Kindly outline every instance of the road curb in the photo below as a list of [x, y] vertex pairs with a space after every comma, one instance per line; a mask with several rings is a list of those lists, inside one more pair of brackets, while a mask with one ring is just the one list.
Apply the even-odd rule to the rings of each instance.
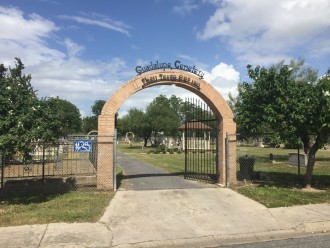
[[317, 231], [312, 232], [311, 230], [320, 230], [320, 228], [316, 228], [317, 224], [323, 224], [320, 226], [326, 226], [327, 228], [330, 221], [327, 221], [327, 223], [306, 223], [306, 230], [310, 231], [306, 232], [298, 230], [291, 229], [289, 230], [276, 230], [267, 232], [253, 233], [238, 234], [226, 235], [214, 235], [202, 237], [194, 238], [167, 240], [150, 241], [132, 244], [123, 244], [112, 246], [115, 248], [142, 248], [149, 247], [147, 248], [156, 247], [162, 248], [177, 247], [215, 247], [227, 245], [231, 245], [248, 243], [259, 242], [265, 242], [275, 240], [280, 240], [284, 239], [306, 237], [306, 236], [315, 235], [315, 232], [322, 236], [323, 231]]
[[302, 224], [298, 226], [297, 230], [301, 229], [301, 231], [308, 233], [325, 233], [330, 231], [330, 221], [319, 221], [317, 222], [307, 222]]

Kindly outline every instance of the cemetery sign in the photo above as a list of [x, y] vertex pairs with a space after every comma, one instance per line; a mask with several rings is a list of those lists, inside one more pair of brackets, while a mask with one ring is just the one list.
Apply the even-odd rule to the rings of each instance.
[[136, 69], [137, 74], [140, 75], [143, 73], [155, 70], [156, 70], [176, 69], [192, 73], [196, 75], [201, 79], [203, 79], [204, 75], [204, 73], [200, 70], [199, 70], [194, 66], [190, 66], [180, 63], [182, 62], [178, 60], [173, 63], [173, 66], [172, 63], [160, 63], [157, 61], [154, 63], [152, 62], [151, 61], [149, 65], [143, 67], [141, 66], [136, 66], [135, 71]]

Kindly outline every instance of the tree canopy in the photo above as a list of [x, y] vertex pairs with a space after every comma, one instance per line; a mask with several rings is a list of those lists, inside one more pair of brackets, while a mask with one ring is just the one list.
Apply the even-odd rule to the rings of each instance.
[[3, 155], [13, 154], [16, 150], [20, 150], [25, 155], [29, 153], [28, 146], [32, 139], [35, 139], [38, 133], [36, 129], [35, 121], [38, 117], [37, 113], [40, 109], [39, 102], [36, 94], [31, 85], [31, 76], [21, 74], [24, 67], [23, 63], [18, 59], [16, 59], [16, 64], [15, 68], [6, 68], [2, 63], [0, 66], [0, 114], [0, 149]]
[[165, 135], [169, 135], [174, 136], [177, 134], [180, 123], [180, 113], [182, 101], [181, 99], [174, 96], [168, 98], [164, 95], [160, 95], [153, 100], [147, 107], [145, 111], [140, 110], [136, 108], [130, 109], [127, 115], [120, 118], [118, 122], [118, 130], [120, 134], [124, 135], [130, 131], [144, 140], [144, 146], [146, 146], [148, 139], [152, 136], [157, 137], [161, 133]]
[[91, 108], [93, 115], [91, 116], [84, 117], [82, 121], [82, 128], [83, 132], [87, 133], [93, 130], [97, 130], [98, 128], [98, 117], [100, 114], [104, 105], [107, 102], [104, 100], [95, 100], [94, 104], [91, 107]]
[[311, 186], [312, 174], [315, 161], [315, 154], [327, 141], [330, 134], [330, 93], [330, 69], [325, 75], [320, 78], [317, 77], [317, 71], [309, 67], [304, 67], [304, 61], [292, 61], [290, 65], [284, 65], [283, 62], [268, 68], [258, 66], [254, 68], [250, 65], [247, 67], [249, 76], [252, 82], [245, 82], [239, 85], [239, 93], [235, 105], [235, 117], [241, 132], [251, 135], [256, 135], [264, 130], [271, 130], [277, 134], [283, 142], [303, 143], [305, 153], [308, 155], [308, 163], [305, 178], [305, 184], [307, 187]]
[[163, 95], [159, 95], [148, 105], [145, 111], [134, 108], [129, 110], [127, 115], [126, 115], [118, 119], [118, 130], [119, 134], [124, 135], [128, 132], [132, 132], [137, 136], [143, 138], [145, 147], [149, 138], [156, 137], [161, 134], [167, 136], [178, 137], [180, 134], [178, 129], [180, 125], [195, 118], [197, 116], [201, 117], [214, 118], [214, 115], [209, 111], [205, 110], [193, 103], [188, 103], [173, 95], [168, 98]]
[[11, 156], [18, 152], [22, 153], [24, 160], [28, 159], [31, 148], [31, 141], [42, 141], [51, 142], [72, 132], [79, 132], [81, 127], [81, 121], [79, 111], [76, 106], [69, 102], [58, 98], [47, 98], [38, 99], [37, 95], [31, 84], [31, 75], [27, 75], [23, 74], [24, 66], [20, 59], [16, 58], [14, 68], [7, 68], [2, 64], [0, 64], [0, 151], [2, 155]]

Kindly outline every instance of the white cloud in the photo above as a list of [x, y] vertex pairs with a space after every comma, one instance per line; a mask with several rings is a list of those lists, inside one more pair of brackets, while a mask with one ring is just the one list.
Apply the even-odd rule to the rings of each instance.
[[180, 15], [184, 15], [191, 12], [192, 11], [198, 8], [198, 5], [193, 2], [195, 1], [191, 0], [185, 0], [181, 2], [181, 5], [177, 5], [173, 7], [173, 12]]
[[63, 15], [59, 16], [60, 19], [65, 20], [72, 20], [76, 22], [89, 25], [93, 25], [97, 26], [111, 30], [122, 33], [128, 36], [130, 36], [130, 34], [128, 30], [129, 28], [127, 25], [122, 22], [118, 21], [115, 21], [108, 17], [93, 13], [95, 14], [89, 14], [91, 15], [83, 14], [86, 16], [73, 16]]
[[240, 79], [240, 72], [236, 71], [232, 65], [228, 65], [222, 62], [213, 68], [212, 68], [211, 72], [205, 72], [205, 77], [204, 75], [205, 80], [213, 85], [226, 100], [228, 98], [228, 94], [230, 93], [235, 96], [237, 95], [237, 84], [239, 83]]
[[[330, 38], [330, 2], [327, 0], [277, 0], [279, 1], [267, 0], [262, 1], [256, 0], [224, 0], [209, 19], [202, 31], [197, 34], [199, 39], [206, 40], [217, 37], [222, 42], [226, 43], [233, 52], [237, 54], [240, 61], [246, 63], [275, 63], [279, 61], [278, 58], [284, 59], [291, 56], [300, 49], [304, 50], [309, 54], [299, 54], [305, 56], [328, 56], [330, 52], [329, 46]], [[323, 52], [321, 55], [320, 50]]]
[[67, 49], [68, 54], [69, 58], [72, 58], [77, 57], [84, 48], [85, 47], [78, 45], [80, 44], [77, 44], [71, 40], [69, 39], [65, 39], [64, 43]]
[[59, 96], [60, 98], [68, 100], [77, 106], [84, 115], [90, 113], [90, 107], [93, 103], [95, 99], [107, 99], [113, 92], [117, 88], [124, 82], [123, 78], [127, 78], [131, 72], [126, 72], [126, 62], [119, 58], [114, 58], [109, 61], [104, 62], [96, 61], [84, 61], [78, 57], [84, 51], [84, 47], [67, 38], [61, 40], [57, 37], [57, 45], [62, 51], [51, 48], [47, 41], [49, 37], [56, 37], [55, 32], [60, 29], [54, 23], [35, 14], [25, 17], [22, 11], [15, 8], [8, 8], [0, 7], [0, 21], [3, 25], [0, 34], [0, 49], [1, 59], [0, 63], [7, 65], [13, 65], [15, 57], [20, 57], [26, 68], [23, 73], [32, 75], [32, 85], [34, 89], [38, 91], [39, 97], [46, 97]]
[[27, 20], [23, 16], [23, 12], [18, 9], [14, 8], [6, 8], [0, 6], [0, 19], [2, 25], [0, 35], [0, 39], [4, 39], [18, 41], [25, 40], [37, 42], [41, 42], [41, 38], [48, 37], [52, 31], [56, 31], [58, 29], [53, 22], [47, 20], [36, 14], [31, 14]]
[[24, 18], [23, 12], [15, 8], [8, 8], [0, 7], [0, 22], [2, 26], [0, 34], [0, 46], [1, 62], [7, 65], [12, 63], [14, 57], [24, 58], [24, 63], [29, 64], [38, 64], [42, 61], [49, 61], [54, 58], [61, 59], [66, 55], [57, 50], [49, 48], [47, 45], [47, 39], [51, 37], [59, 28], [52, 22], [43, 18], [38, 15], [34, 14], [29, 15], [28, 18]]
[[[83, 115], [90, 115], [90, 107], [96, 99], [100, 99], [107, 100], [112, 94], [117, 89], [129, 79], [137, 75], [133, 70], [128, 70], [124, 60], [120, 58], [113, 58], [108, 61], [94, 61], [82, 60], [79, 56], [85, 51], [84, 47], [73, 40], [65, 37], [59, 37], [55, 34], [60, 28], [52, 22], [37, 15], [24, 16], [23, 12], [15, 8], [6, 8], [0, 7], [0, 22], [5, 24], [1, 30], [0, 35], [0, 45], [1, 63], [8, 65], [13, 63], [15, 57], [21, 58], [26, 67], [24, 73], [30, 73], [32, 76], [32, 84], [35, 90], [38, 90], [39, 97], [52, 96], [58, 96], [71, 102], [77, 106]], [[121, 111], [125, 112], [131, 107], [138, 107], [144, 108], [156, 97], [160, 94], [164, 94], [169, 97], [173, 95], [183, 98], [196, 96], [192, 93], [179, 87], [169, 86], [161, 86], [143, 90], [131, 97], [121, 106]], [[219, 90], [222, 95], [226, 97], [227, 92], [233, 91], [239, 79], [239, 75], [232, 66], [221, 63], [207, 73], [209, 82], [213, 84], [215, 88]], [[181, 54], [177, 57], [193, 62], [198, 68], [205, 70], [208, 66], [199, 62], [196, 58]], [[56, 45], [57, 49], [53, 49], [48, 42], [55, 42], [48, 39], [55, 38]], [[137, 65], [145, 64], [149, 62], [141, 59], [136, 61]]]

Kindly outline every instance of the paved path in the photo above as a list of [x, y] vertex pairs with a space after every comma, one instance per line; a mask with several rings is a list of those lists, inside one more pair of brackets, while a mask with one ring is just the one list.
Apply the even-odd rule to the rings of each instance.
[[158, 167], [154, 166], [148, 164], [143, 161], [137, 160], [124, 153], [118, 152], [117, 163], [123, 168], [125, 172], [125, 176], [120, 185], [118, 190], [154, 190], [177, 189], [190, 189], [213, 188], [218, 187], [217, 185], [204, 183], [185, 179], [181, 176], [177, 174], [169, 173], [165, 170]]

